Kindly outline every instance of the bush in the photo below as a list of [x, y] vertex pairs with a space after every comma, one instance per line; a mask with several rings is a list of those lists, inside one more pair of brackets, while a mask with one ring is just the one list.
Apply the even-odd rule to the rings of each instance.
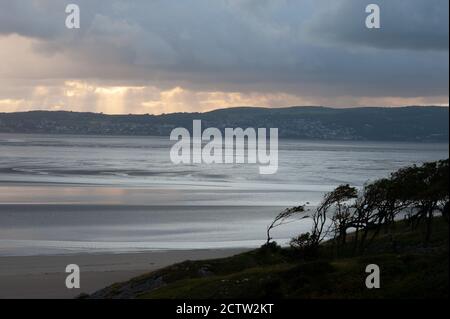
[[264, 253], [274, 253], [278, 252], [282, 250], [281, 246], [278, 245], [277, 242], [273, 241], [273, 242], [266, 243], [260, 247], [260, 251]]
[[295, 238], [291, 239], [290, 244], [291, 248], [292, 248], [299, 253], [304, 257], [316, 257], [318, 248], [317, 241], [308, 231], [308, 233], [304, 233]]

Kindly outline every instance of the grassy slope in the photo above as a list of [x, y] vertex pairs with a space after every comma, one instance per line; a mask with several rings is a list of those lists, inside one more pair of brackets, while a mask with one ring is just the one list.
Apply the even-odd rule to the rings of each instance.
[[[449, 239], [448, 224], [439, 218], [434, 221], [434, 231], [431, 242], [426, 248], [421, 244], [422, 234], [420, 230], [412, 231], [401, 222], [397, 223], [395, 229], [395, 251], [387, 233], [381, 235], [363, 256], [334, 257], [334, 251], [329, 243], [322, 248], [320, 256], [312, 260], [300, 260], [291, 249], [257, 250], [227, 258], [207, 261], [187, 261], [135, 278], [128, 282], [113, 285], [91, 296], [105, 298], [260, 298], [268, 297], [283, 298], [437, 298], [448, 297], [448, 245]], [[381, 289], [368, 290], [365, 286], [365, 266], [373, 263], [379, 265], [381, 270]]]

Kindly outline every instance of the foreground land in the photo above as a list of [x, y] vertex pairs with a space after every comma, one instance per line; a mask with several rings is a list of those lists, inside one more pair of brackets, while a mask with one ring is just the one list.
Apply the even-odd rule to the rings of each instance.
[[[77, 296], [82, 292], [91, 293], [114, 282], [128, 280], [143, 273], [161, 268], [188, 259], [201, 259], [219, 258], [234, 255], [243, 251], [238, 249], [223, 249], [221, 250], [178, 250], [120, 254], [83, 254], [48, 256], [32, 256], [0, 257], [0, 299], [11, 298], [72, 298]], [[64, 268], [69, 264], [76, 264], [80, 266], [81, 274], [80, 289], [67, 289], [65, 285], [65, 279], [67, 275]]]
[[[326, 242], [321, 246], [318, 256], [306, 258], [300, 256], [293, 250], [272, 245], [226, 258], [197, 261], [187, 261], [164, 268], [109, 287], [92, 294], [91, 298], [261, 298], [269, 297], [282, 298], [448, 298], [448, 284], [449, 236], [448, 222], [440, 217], [433, 220], [433, 233], [427, 245], [423, 244], [424, 228], [420, 227], [413, 229], [403, 221], [394, 224], [394, 231], [382, 233], [366, 252], [355, 254], [350, 247], [345, 251], [340, 251], [337, 258], [333, 242]], [[368, 264], [377, 264], [381, 270], [381, 289], [367, 289], [365, 285], [366, 274], [365, 269]]]

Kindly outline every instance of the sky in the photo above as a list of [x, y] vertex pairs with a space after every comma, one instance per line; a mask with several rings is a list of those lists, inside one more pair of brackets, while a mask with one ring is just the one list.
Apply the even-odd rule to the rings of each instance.
[[[337, 107], [425, 105], [449, 105], [449, 0], [145, 0], [0, 0], [0, 112], [39, 110], [64, 110], [98, 112], [113, 114], [144, 113], [201, 112], [219, 108], [242, 106], [279, 107], [310, 105]], [[80, 7], [81, 29], [68, 29], [65, 25], [66, 16], [65, 9], [70, 2]], [[365, 8], [371, 2], [380, 6], [381, 29], [367, 29]]]

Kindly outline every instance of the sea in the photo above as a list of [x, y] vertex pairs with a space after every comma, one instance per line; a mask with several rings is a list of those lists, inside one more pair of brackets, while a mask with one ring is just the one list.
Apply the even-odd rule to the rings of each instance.
[[265, 244], [267, 227], [277, 214], [288, 207], [306, 205], [307, 211], [290, 222], [275, 229], [272, 236], [279, 244], [286, 245], [292, 237], [309, 230], [311, 226], [309, 219], [304, 217], [310, 215], [325, 193], [342, 184], [349, 184], [360, 189], [367, 183], [386, 176], [401, 167], [449, 158], [449, 145], [441, 143], [416, 143], [349, 141], [321, 141], [280, 139], [278, 149], [278, 171], [271, 175], [260, 175], [259, 164], [174, 164], [170, 158], [170, 150], [174, 142], [167, 137], [136, 137], [0, 134], [0, 256], [23, 256], [91, 253], [120, 253], [163, 250], [218, 249], [227, 248], [252, 248]]

